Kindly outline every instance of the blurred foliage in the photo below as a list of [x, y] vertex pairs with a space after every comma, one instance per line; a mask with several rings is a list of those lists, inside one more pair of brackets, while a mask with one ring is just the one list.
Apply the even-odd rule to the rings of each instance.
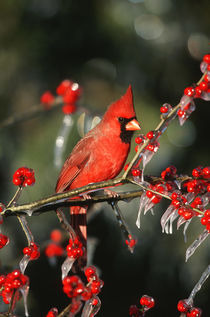
[[[154, 128], [158, 123], [160, 105], [166, 102], [177, 105], [185, 87], [200, 79], [199, 63], [204, 53], [209, 53], [209, 22], [210, 8], [208, 0], [199, 1], [163, 0], [91, 0], [87, 1], [59, 0], [8, 0], [0, 2], [0, 121], [11, 115], [25, 111], [34, 104], [38, 104], [41, 93], [48, 89], [54, 91], [59, 82], [66, 78], [71, 78], [82, 84], [84, 94], [79, 104], [95, 114], [102, 114], [110, 102], [118, 98], [130, 83], [133, 87], [137, 116], [142, 126], [143, 133]], [[94, 262], [101, 270], [105, 285], [101, 294], [102, 306], [98, 316], [128, 316], [129, 305], [136, 304], [140, 295], [147, 293], [155, 298], [157, 305], [147, 316], [177, 316], [176, 306], [177, 300], [187, 297], [209, 260], [209, 247], [206, 243], [185, 265], [184, 256], [186, 247], [180, 230], [171, 236], [162, 235], [159, 220], [162, 212], [161, 208], [155, 210], [155, 218], [148, 215], [143, 219], [141, 232], [135, 226], [135, 219], [138, 208], [138, 200], [128, 203], [121, 204], [132, 229], [139, 238], [139, 243], [134, 254], [130, 256], [122, 241], [119, 229], [109, 207], [96, 214], [89, 222], [89, 233], [98, 239]], [[53, 151], [55, 140], [62, 121], [62, 112], [54, 111], [2, 130], [0, 137], [0, 200], [6, 203], [14, 192], [11, 182], [13, 172], [20, 166], [27, 166], [35, 169], [37, 182], [35, 186], [25, 191], [22, 201], [30, 201], [53, 193], [59, 171], [53, 165]], [[162, 169], [171, 164], [177, 165], [179, 172], [188, 173], [198, 164], [207, 165], [209, 156], [208, 148], [209, 104], [197, 100], [197, 109], [188, 122], [181, 129], [175, 122], [162, 138], [159, 152], [148, 167], [147, 172], [158, 175]], [[60, 261], [57, 266], [51, 267], [43, 255], [41, 260], [30, 264], [27, 271], [31, 279], [31, 292], [29, 296], [30, 317], [44, 316], [49, 307], [57, 306], [60, 310], [68, 301], [60, 290]], [[11, 244], [0, 252], [0, 264], [18, 267], [17, 258], [26, 241], [14, 217], [5, 220], [3, 231], [10, 236]], [[28, 219], [36, 240], [40, 245], [48, 239], [51, 229], [57, 227], [57, 220], [53, 213], [42, 215]], [[195, 304], [204, 310], [203, 316], [209, 316], [208, 298], [209, 280], [197, 296]], [[67, 156], [79, 138], [76, 126], [77, 115], [74, 115], [75, 124], [68, 143]], [[189, 245], [202, 229], [198, 221], [189, 227]]]

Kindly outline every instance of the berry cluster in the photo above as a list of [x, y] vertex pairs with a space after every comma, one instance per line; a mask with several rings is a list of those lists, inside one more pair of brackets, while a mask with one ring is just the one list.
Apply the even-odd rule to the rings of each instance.
[[48, 257], [62, 256], [64, 252], [64, 250], [62, 246], [60, 244], [62, 237], [61, 231], [56, 229], [52, 231], [50, 237], [52, 241], [47, 246], [45, 250], [45, 255]]
[[32, 243], [31, 241], [30, 246], [24, 248], [23, 250], [23, 254], [28, 256], [30, 259], [31, 260], [35, 260], [39, 258], [40, 256], [39, 246], [33, 242]]
[[95, 306], [98, 305], [98, 298], [95, 296], [98, 295], [101, 290], [103, 286], [103, 282], [97, 275], [95, 267], [91, 266], [85, 268], [84, 273], [86, 277], [88, 283], [85, 285], [82, 281], [77, 275], [69, 276], [65, 277], [62, 282], [63, 284], [63, 290], [66, 295], [70, 298], [72, 298], [71, 308], [71, 312], [75, 312], [74, 313], [78, 312], [81, 306], [81, 301], [87, 301], [91, 300], [91, 305]]
[[[13, 272], [9, 273], [6, 275], [0, 275], [0, 296], [2, 296], [2, 298], [5, 304], [9, 304], [11, 300], [12, 296], [14, 292], [19, 290], [29, 283], [29, 280], [27, 276], [22, 274], [19, 270], [14, 270]], [[16, 300], [19, 299], [19, 294], [18, 292]]]
[[33, 185], [35, 183], [34, 170], [30, 168], [25, 167], [21, 167], [20, 169], [19, 167], [13, 175], [13, 184], [17, 186], [24, 187]]
[[69, 243], [66, 248], [67, 253], [68, 257], [72, 257], [76, 259], [77, 259], [83, 255], [83, 246], [82, 244], [77, 237], [74, 239], [69, 239]]
[[206, 228], [210, 233], [210, 211], [205, 207], [209, 204], [210, 198], [209, 194], [210, 186], [209, 176], [210, 174], [210, 167], [202, 167], [200, 166], [192, 170], [192, 177], [188, 177], [177, 174], [177, 169], [173, 166], [168, 166], [161, 174], [161, 178], [154, 179], [154, 186], [151, 178], [151, 182], [147, 187], [147, 191], [141, 196], [139, 213], [137, 220], [137, 226], [140, 227], [140, 214], [143, 209], [147, 211], [160, 202], [163, 196], [171, 200], [171, 204], [161, 218], [161, 223], [163, 231], [170, 218], [173, 213], [173, 222], [179, 215], [178, 224], [177, 222], [178, 227], [183, 223], [195, 216], [202, 217], [201, 220], [202, 225], [206, 226]]
[[184, 313], [186, 317], [200, 317], [202, 315], [202, 311], [201, 309], [196, 307], [191, 307], [193, 306], [189, 305], [186, 299], [182, 300], [180, 300], [177, 305], [177, 308], [179, 312]]
[[[81, 88], [78, 84], [67, 79], [67, 80], [62, 81], [59, 85], [56, 90], [57, 95], [61, 96], [64, 104], [62, 108], [64, 114], [70, 114], [76, 111], [76, 103], [81, 95]], [[50, 91], [46, 91], [41, 97], [40, 99], [41, 103], [45, 106], [45, 109], [49, 109], [53, 102], [54, 102], [55, 98], [51, 92]]]
[[0, 234], [0, 249], [1, 249], [6, 245], [9, 243], [9, 238], [5, 235], [1, 233]]
[[130, 317], [141, 317], [145, 316], [145, 313], [150, 309], [154, 307], [155, 303], [154, 299], [151, 297], [147, 295], [143, 295], [140, 299], [140, 301], [141, 307], [139, 308], [135, 305], [131, 305], [129, 309], [129, 313]]

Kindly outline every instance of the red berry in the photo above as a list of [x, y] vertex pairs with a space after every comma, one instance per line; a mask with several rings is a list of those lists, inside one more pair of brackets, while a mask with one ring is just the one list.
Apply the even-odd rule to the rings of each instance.
[[58, 315], [58, 311], [57, 308], [52, 308], [48, 313], [46, 316], [47, 317], [56, 317]]
[[91, 303], [94, 307], [95, 306], [98, 304], [98, 299], [96, 298], [94, 298]]
[[126, 171], [129, 165], [129, 163], [127, 163], [124, 167], [125, 172]]
[[56, 91], [57, 94], [63, 96], [66, 92], [66, 90], [72, 86], [73, 82], [69, 80], [64, 80], [64, 82], [63, 80], [57, 88]]
[[184, 94], [184, 95], [191, 96], [193, 96], [195, 92], [194, 88], [192, 87], [187, 87], [186, 89], [185, 87]]
[[155, 135], [154, 131], [149, 131], [146, 135], [148, 139], [152, 139], [154, 136]]
[[178, 312], [179, 311], [185, 313], [189, 311], [190, 306], [188, 305], [186, 300], [180, 300], [177, 305]]
[[204, 81], [202, 81], [199, 85], [199, 86], [202, 91], [206, 91], [208, 88], [208, 83], [207, 83]]
[[192, 210], [185, 210], [182, 215], [182, 217], [186, 220], [188, 220], [192, 218], [194, 214]]
[[132, 175], [135, 177], [140, 176], [141, 175], [141, 171], [137, 169], [133, 169], [132, 171]]
[[147, 306], [145, 307], [150, 308], [154, 307], [155, 303], [154, 299], [151, 297], [147, 295], [145, 295], [141, 297], [140, 302], [140, 304], [143, 306]]
[[130, 306], [129, 311], [129, 315], [132, 317], [139, 317], [140, 316], [140, 312], [139, 308], [135, 305], [131, 305], [133, 306]]
[[154, 195], [154, 193], [150, 191], [148, 191], [147, 190], [146, 195], [148, 198], [152, 198]]
[[183, 110], [179, 109], [177, 113], [178, 116], [180, 117], [184, 117], [186, 114], [187, 113]]
[[89, 278], [93, 277], [96, 273], [96, 268], [92, 266], [88, 266], [90, 267], [86, 267], [84, 272], [87, 278]]
[[60, 230], [56, 229], [52, 231], [51, 230], [50, 239], [55, 242], [60, 242], [62, 238], [62, 234]]
[[206, 54], [205, 56], [204, 54], [203, 61], [206, 62], [208, 64], [210, 64], [210, 54]]
[[65, 104], [62, 108], [63, 113], [66, 114], [70, 114], [76, 111], [76, 107], [75, 104]]
[[201, 309], [196, 307], [192, 307], [188, 313], [187, 312], [187, 317], [200, 317], [202, 314], [202, 310]]
[[9, 243], [9, 238], [7, 236], [0, 233], [0, 250], [2, 248]]
[[207, 167], [203, 168], [203, 169], [202, 173], [205, 178], [210, 178], [210, 167]]
[[169, 111], [169, 107], [165, 105], [164, 105], [160, 107], [160, 112], [164, 114], [168, 112]]
[[143, 142], [143, 141], [142, 137], [139, 136], [135, 138], [135, 142], [138, 144], [144, 143]]
[[42, 103], [48, 106], [48, 107], [45, 108], [49, 108], [50, 104], [54, 101], [55, 98], [54, 97], [50, 91], [47, 91], [43, 93], [40, 99], [41, 103]]
[[201, 96], [202, 90], [199, 86], [196, 86], [195, 91], [195, 98], [199, 98]]

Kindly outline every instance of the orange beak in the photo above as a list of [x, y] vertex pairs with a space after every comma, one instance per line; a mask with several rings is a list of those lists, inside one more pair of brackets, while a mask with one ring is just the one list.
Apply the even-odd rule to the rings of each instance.
[[125, 129], [128, 130], [133, 131], [137, 130], [140, 130], [141, 128], [137, 120], [135, 119], [134, 119], [130, 121], [126, 124]]

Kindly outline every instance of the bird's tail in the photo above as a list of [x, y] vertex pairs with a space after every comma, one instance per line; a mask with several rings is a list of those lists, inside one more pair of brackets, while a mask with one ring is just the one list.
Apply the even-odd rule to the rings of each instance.
[[81, 243], [82, 243], [84, 252], [82, 257], [78, 259], [78, 265], [81, 269], [82, 268], [85, 266], [86, 266], [87, 260], [87, 218], [86, 220], [87, 207], [73, 206], [70, 209], [70, 219], [71, 225], [75, 232], [77, 236]]

